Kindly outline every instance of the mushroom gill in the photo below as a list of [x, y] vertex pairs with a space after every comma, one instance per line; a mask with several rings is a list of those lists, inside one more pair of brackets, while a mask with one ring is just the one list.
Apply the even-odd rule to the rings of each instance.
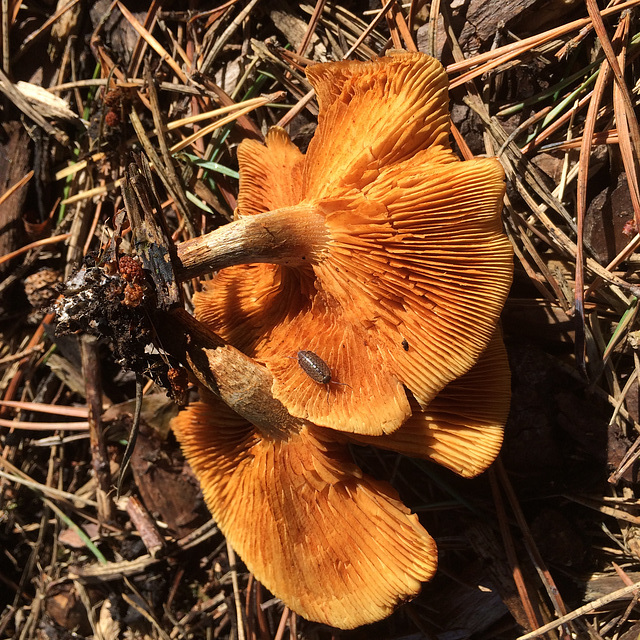
[[414, 403], [412, 416], [397, 430], [391, 434], [379, 436], [363, 436], [349, 433], [348, 440], [394, 451], [410, 456], [434, 461], [464, 477], [473, 477], [485, 471], [496, 458], [502, 445], [504, 428], [508, 415], [510, 402], [510, 374], [506, 351], [499, 331], [497, 331], [486, 350], [472, 368], [464, 375], [448, 384], [426, 408], [422, 409]]
[[373, 622], [388, 616], [399, 603], [417, 596], [423, 581], [430, 579], [436, 569], [437, 553], [434, 541], [400, 500], [391, 486], [368, 477], [350, 460], [345, 446], [332, 440], [327, 430], [308, 424], [280, 439], [266, 435], [212, 396], [207, 395], [202, 402], [195, 403], [173, 420], [172, 427], [193, 469], [200, 481], [207, 504], [220, 529], [254, 575], [292, 610], [311, 620], [346, 629]]

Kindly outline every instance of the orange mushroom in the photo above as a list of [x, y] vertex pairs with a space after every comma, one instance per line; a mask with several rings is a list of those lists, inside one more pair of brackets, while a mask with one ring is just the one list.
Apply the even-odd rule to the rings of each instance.
[[391, 486], [368, 477], [350, 460], [345, 446], [332, 440], [330, 431], [307, 423], [281, 439], [268, 436], [211, 396], [205, 396], [204, 401], [192, 405], [173, 420], [172, 427], [202, 487], [207, 504], [220, 529], [257, 579], [294, 611], [311, 620], [346, 629], [370, 623], [388, 616], [398, 604], [417, 596], [422, 582], [431, 578], [436, 569], [437, 555], [435, 543], [418, 521], [400, 501]]
[[[270, 130], [264, 146], [254, 141], [243, 141], [238, 150], [241, 177], [237, 221], [213, 234], [208, 248], [218, 257], [210, 264], [224, 267], [202, 293], [194, 297], [196, 316], [236, 347], [267, 366], [274, 376], [273, 393], [293, 415], [332, 429], [368, 436], [394, 433], [412, 413], [406, 389], [426, 408], [446, 384], [466, 373], [489, 344], [510, 285], [513, 253], [502, 229], [500, 214], [504, 185], [502, 168], [494, 158], [461, 162], [450, 149], [446, 75], [439, 62], [423, 54], [395, 52], [372, 62], [341, 62], [312, 66], [307, 73], [317, 92], [320, 108], [319, 125], [306, 155], [300, 154], [282, 129]], [[325, 389], [298, 367], [295, 357], [299, 350], [312, 351], [329, 366], [333, 380], [342, 384]]]
[[[293, 610], [310, 619], [347, 629], [383, 618], [400, 602], [412, 598], [437, 567], [435, 543], [388, 485], [369, 478], [347, 457], [345, 441], [356, 441], [432, 459], [466, 477], [482, 472], [498, 454], [509, 403], [509, 372], [497, 323], [512, 277], [512, 253], [500, 222], [504, 173], [495, 159], [460, 161], [450, 149], [446, 75], [439, 63], [426, 55], [395, 52], [376, 61], [321, 64], [307, 70], [320, 104], [319, 126], [305, 156], [280, 128], [269, 131], [265, 145], [243, 141], [238, 150], [241, 178], [237, 220], [205, 238], [177, 248], [184, 269], [205, 251], [210, 269], [222, 269], [194, 300], [197, 317], [232, 345], [265, 366], [273, 376], [272, 394], [294, 418], [284, 427], [250, 423], [208, 395], [175, 418], [172, 426], [200, 482], [208, 505], [220, 527], [254, 575]], [[296, 359], [299, 351], [309, 351], [322, 376], [309, 375]]]
[[346, 629], [374, 622], [387, 616], [401, 603], [417, 596], [422, 582], [431, 578], [437, 566], [437, 551], [434, 541], [386, 483], [373, 480], [352, 463], [344, 444], [345, 440], [372, 445], [435, 461], [466, 477], [477, 475], [493, 461], [500, 447], [509, 398], [509, 374], [501, 337], [496, 333], [485, 353], [468, 373], [446, 386], [426, 410], [417, 409], [403, 426], [391, 435], [363, 436], [338, 432], [301, 421], [282, 429], [251, 424], [209, 393], [174, 419], [171, 425], [202, 487], [206, 502], [217, 524], [257, 579], [294, 611], [311, 620]]

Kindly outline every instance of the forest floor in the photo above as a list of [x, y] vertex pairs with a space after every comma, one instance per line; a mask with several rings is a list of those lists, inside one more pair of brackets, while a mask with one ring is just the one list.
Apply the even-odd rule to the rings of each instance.
[[[596, 0], [463, 0], [401, 3], [317, 2], [316, 6], [260, 0], [215, 3], [108, 2], [3, 2], [0, 90], [0, 488], [0, 638], [235, 638], [509, 640], [549, 623], [543, 638], [637, 639], [640, 635], [640, 502], [638, 476], [640, 414], [638, 306], [640, 251], [639, 131], [636, 115], [640, 86], [638, 0], [596, 6]], [[164, 204], [174, 241], [212, 230], [231, 218], [238, 191], [236, 146], [246, 136], [260, 138], [272, 124], [286, 126], [294, 143], [304, 151], [316, 126], [318, 109], [303, 68], [318, 61], [373, 58], [388, 49], [418, 50], [438, 57], [451, 77], [450, 106], [459, 154], [499, 156], [507, 174], [504, 226], [515, 250], [515, 278], [501, 319], [512, 370], [513, 401], [500, 460], [488, 473], [467, 481], [433, 464], [365, 448], [357, 461], [372, 476], [390, 481], [439, 544], [439, 572], [416, 599], [379, 624], [351, 631], [335, 630], [297, 617], [253, 579], [211, 522], [196, 481], [167, 425], [178, 406], [147, 377], [140, 434], [111, 519], [103, 520], [88, 428], [89, 405], [102, 402], [103, 443], [112, 472], [110, 496], [114, 496], [135, 407], [136, 375], [119, 367], [107, 343], [81, 346], [76, 337], [56, 337], [52, 305], [65, 281], [86, 261], [99, 256], [123, 206], [120, 184], [133, 152], [145, 146], [129, 120], [132, 106], [148, 133], [159, 116], [165, 124], [165, 143], [180, 146], [171, 160], [182, 176], [180, 204]], [[233, 107], [198, 124], [178, 120], [223, 107]], [[148, 78], [157, 88], [159, 110], [149, 97]], [[185, 284], [187, 301], [198, 283]], [[97, 357], [101, 376], [88, 366]]]

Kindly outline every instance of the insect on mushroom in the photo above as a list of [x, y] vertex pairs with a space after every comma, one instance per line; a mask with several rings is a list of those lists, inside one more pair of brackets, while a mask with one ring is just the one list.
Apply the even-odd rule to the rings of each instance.
[[328, 364], [313, 351], [305, 350], [299, 350], [297, 354], [296, 358], [300, 367], [310, 378], [316, 382], [327, 386], [327, 393], [330, 384], [334, 384], [351, 387], [347, 383], [342, 383], [332, 380], [332, 373]]

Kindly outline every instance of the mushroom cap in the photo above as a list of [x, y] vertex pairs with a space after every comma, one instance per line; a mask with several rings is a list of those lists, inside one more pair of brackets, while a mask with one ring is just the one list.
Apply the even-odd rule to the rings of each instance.
[[503, 441], [504, 426], [507, 420], [510, 402], [510, 375], [506, 351], [500, 331], [496, 331], [489, 345], [477, 362], [466, 374], [448, 384], [425, 410], [415, 406], [412, 416], [397, 430], [391, 434], [379, 436], [348, 435], [349, 440], [361, 444], [367, 444], [411, 456], [435, 461], [464, 477], [473, 477], [485, 471], [497, 457]]
[[[512, 251], [499, 219], [504, 188], [503, 169], [494, 158], [461, 162], [450, 149], [446, 75], [439, 62], [423, 54], [397, 52], [371, 62], [343, 62], [312, 66], [307, 73], [319, 97], [319, 126], [304, 157], [280, 128], [269, 132], [264, 146], [254, 141], [243, 142], [238, 149], [241, 179], [237, 213], [240, 218], [275, 210], [294, 220], [310, 208], [324, 218], [323, 245], [310, 253], [303, 268], [269, 264], [243, 265], [222, 270], [194, 300], [197, 317], [246, 354], [267, 365], [274, 377], [273, 393], [293, 415], [330, 428], [356, 434], [375, 435], [394, 433], [412, 413], [405, 386], [424, 409], [446, 385], [467, 372], [486, 348], [494, 332], [512, 278]], [[313, 351], [330, 366], [333, 381], [343, 384], [319, 385], [301, 370], [294, 358], [299, 349]]]
[[313, 65], [305, 71], [316, 93], [319, 107], [318, 126], [307, 150], [302, 187], [305, 200], [314, 201], [349, 193], [375, 181], [381, 169], [410, 161], [418, 154], [426, 155], [425, 161], [449, 162], [458, 160], [449, 148], [450, 120], [448, 109], [448, 78], [442, 66], [436, 59], [421, 53], [394, 51], [372, 61], [345, 61]]
[[350, 460], [345, 446], [327, 439], [328, 431], [308, 424], [282, 441], [266, 437], [219, 401], [207, 396], [205, 401], [193, 404], [172, 421], [172, 427], [202, 487], [206, 502], [220, 529], [257, 579], [294, 611], [308, 619], [346, 629], [373, 622], [388, 616], [400, 603], [417, 595], [423, 581], [430, 579], [436, 569], [437, 555], [435, 543], [389, 485], [369, 478]]

